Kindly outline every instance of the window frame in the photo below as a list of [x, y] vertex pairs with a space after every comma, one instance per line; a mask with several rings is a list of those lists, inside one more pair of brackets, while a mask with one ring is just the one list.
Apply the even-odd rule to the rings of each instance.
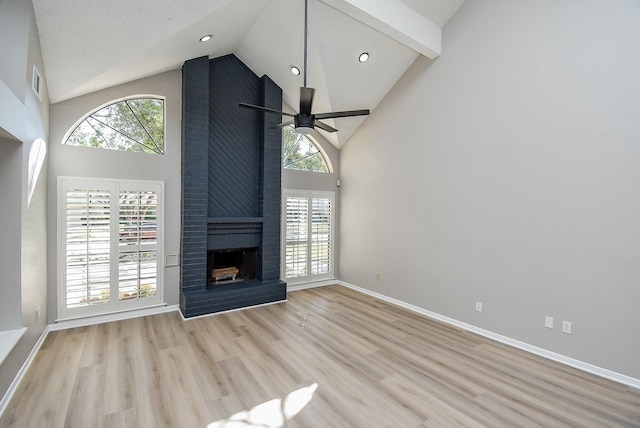
[[[326, 167], [327, 171], [317, 171], [285, 167], [284, 162], [285, 160], [283, 152], [282, 155], [282, 160], [283, 164], [281, 166], [283, 170], [303, 172], [311, 173], [328, 174], [332, 174], [334, 171], [333, 166], [327, 154], [322, 146], [319, 142], [315, 140], [312, 135], [299, 134], [302, 138], [306, 138], [318, 151]], [[284, 128], [290, 128], [295, 133], [297, 133], [291, 124], [283, 128], [283, 138], [282, 151], [284, 152]]]
[[[94, 149], [95, 148], [117, 152], [128, 153], [138, 153], [162, 156], [167, 153], [166, 134], [167, 136], [167, 101], [165, 96], [154, 94], [136, 94], [110, 100], [89, 111], [84, 114], [77, 120], [73, 124], [64, 135], [60, 143], [65, 146], [80, 147]], [[108, 106], [135, 99], [153, 99], [162, 100], [163, 104], [163, 144], [162, 153], [152, 153], [141, 151], [136, 151], [112, 149], [101, 147], [93, 147], [81, 145], [67, 144], [67, 142], [70, 137], [81, 124], [97, 112]]]
[[[283, 189], [282, 200], [282, 221], [281, 270], [281, 278], [290, 285], [294, 285], [318, 281], [335, 279], [335, 255], [336, 205], [336, 193], [332, 191], [313, 191], [293, 189]], [[307, 235], [306, 239], [307, 251], [307, 258], [306, 262], [307, 274], [304, 276], [299, 276], [287, 278], [286, 274], [287, 270], [286, 256], [287, 248], [287, 197], [301, 197], [307, 199]], [[312, 264], [314, 260], [311, 258], [312, 252], [311, 248], [313, 243], [312, 238], [313, 230], [312, 226], [313, 220], [313, 198], [330, 199], [330, 214], [329, 259], [330, 268], [327, 273], [317, 274], [312, 274]]]
[[[165, 305], [164, 286], [164, 218], [165, 203], [164, 198], [164, 181], [70, 177], [62, 176], [58, 177], [57, 208], [58, 225], [57, 230], [57, 317], [56, 321], [73, 319]], [[108, 302], [98, 305], [90, 305], [72, 308], [67, 307], [66, 302], [67, 289], [66, 285], [67, 263], [66, 251], [67, 245], [66, 235], [67, 231], [66, 221], [67, 217], [66, 202], [67, 191], [74, 189], [86, 189], [106, 191], [110, 192], [110, 237], [109, 284], [110, 296], [118, 296], [119, 286], [119, 232], [120, 210], [119, 203], [120, 191], [153, 191], [157, 193], [156, 246], [156, 295], [138, 299], [128, 299], [110, 298]]]

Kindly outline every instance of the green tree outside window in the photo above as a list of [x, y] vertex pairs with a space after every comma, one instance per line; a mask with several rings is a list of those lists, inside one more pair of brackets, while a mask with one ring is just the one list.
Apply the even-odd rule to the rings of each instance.
[[283, 127], [283, 168], [288, 169], [321, 172], [327, 173], [329, 170], [326, 162], [322, 154], [313, 142], [303, 135], [296, 132], [294, 128], [290, 126]]
[[164, 154], [164, 100], [157, 98], [135, 98], [113, 103], [90, 114], [76, 127], [66, 140], [65, 144], [106, 149], [160, 154]]

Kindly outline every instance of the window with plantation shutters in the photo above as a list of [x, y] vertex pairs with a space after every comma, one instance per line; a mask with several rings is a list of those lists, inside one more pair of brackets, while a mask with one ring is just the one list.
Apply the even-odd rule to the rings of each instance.
[[59, 284], [59, 319], [99, 314], [161, 304], [162, 286], [160, 265], [162, 245], [162, 183], [154, 182], [65, 178], [59, 178], [60, 219]]
[[283, 229], [284, 233], [283, 258], [283, 276], [289, 283], [304, 282], [316, 280], [333, 278], [333, 216], [334, 194], [330, 192], [313, 192], [284, 190], [284, 212], [283, 216], [284, 224]]

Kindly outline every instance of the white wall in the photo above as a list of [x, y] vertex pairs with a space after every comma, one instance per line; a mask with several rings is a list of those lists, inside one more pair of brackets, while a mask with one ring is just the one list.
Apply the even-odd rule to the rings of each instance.
[[27, 22], [28, 16], [29, 6], [23, 2], [12, 0], [5, 0], [0, 5], [0, 38], [3, 42], [0, 45], [0, 56], [5, 64], [0, 69], [0, 80], [18, 101], [24, 102], [24, 95], [25, 83], [24, 78], [28, 52], [28, 43], [29, 25], [23, 25]]
[[[10, 322], [0, 327], [15, 326], [27, 327], [25, 334], [0, 366], [0, 397], [4, 395], [45, 328], [46, 310], [46, 271], [47, 267], [46, 246], [46, 181], [47, 158], [45, 158], [42, 172], [38, 178], [30, 202], [28, 196], [29, 153], [36, 138], [48, 141], [48, 110], [49, 104], [38, 36], [31, 2], [23, 0], [3, 0], [0, 4], [0, 139], [2, 160], [0, 164], [2, 204], [11, 204], [0, 209], [3, 232], [0, 245], [0, 253], [4, 259], [1, 279], [3, 297], [0, 308], [3, 312], [2, 319]], [[31, 89], [31, 77], [34, 64], [38, 68], [44, 81], [44, 93], [41, 101]], [[41, 316], [36, 320], [35, 309], [41, 307]], [[12, 178], [5, 182], [7, 174]]]
[[2, 299], [0, 299], [0, 331], [17, 329], [22, 327], [21, 316], [21, 274], [20, 270], [21, 250], [21, 222], [22, 206], [21, 201], [22, 179], [22, 144], [17, 141], [0, 137], [0, 202], [0, 259], [0, 288], [2, 292]]
[[[52, 105], [50, 112], [51, 116], [48, 220], [49, 230], [49, 259], [56, 261], [57, 245], [57, 177], [62, 176], [129, 179], [165, 181], [165, 255], [178, 255], [180, 246], [181, 172], [181, 71], [175, 70], [93, 93]], [[65, 145], [61, 143], [68, 130], [87, 113], [109, 102], [133, 95], [156, 95], [165, 97], [165, 155], [156, 155]], [[165, 302], [171, 305], [179, 303], [179, 271], [177, 266], [165, 267], [164, 276]], [[57, 268], [52, 264], [48, 274], [48, 295], [49, 323], [56, 319], [57, 301]]]
[[[443, 56], [432, 62], [420, 57], [341, 152], [342, 195], [339, 279], [441, 314], [576, 359], [640, 379], [640, 215], [640, 121], [640, 2], [628, 0], [542, 0], [538, 1], [478, 0], [466, 2], [443, 30]], [[572, 321], [572, 335], [560, 332], [562, 320]], [[555, 317], [555, 329], [544, 329], [544, 315]], [[475, 301], [484, 302], [484, 313], [474, 312]]]

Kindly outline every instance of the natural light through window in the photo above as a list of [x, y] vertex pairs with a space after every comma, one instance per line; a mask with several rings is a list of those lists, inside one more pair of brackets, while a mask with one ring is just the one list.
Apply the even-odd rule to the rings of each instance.
[[29, 151], [28, 164], [28, 206], [30, 206], [31, 200], [36, 187], [47, 152], [46, 143], [44, 140], [39, 138], [34, 141]]
[[116, 150], [160, 154], [164, 154], [164, 100], [160, 98], [142, 97], [138, 98], [127, 99], [110, 104], [86, 115], [67, 137], [63, 144]]
[[306, 136], [296, 132], [294, 128], [290, 126], [283, 127], [283, 168], [289, 169], [327, 173], [331, 172], [323, 155], [316, 144]]

